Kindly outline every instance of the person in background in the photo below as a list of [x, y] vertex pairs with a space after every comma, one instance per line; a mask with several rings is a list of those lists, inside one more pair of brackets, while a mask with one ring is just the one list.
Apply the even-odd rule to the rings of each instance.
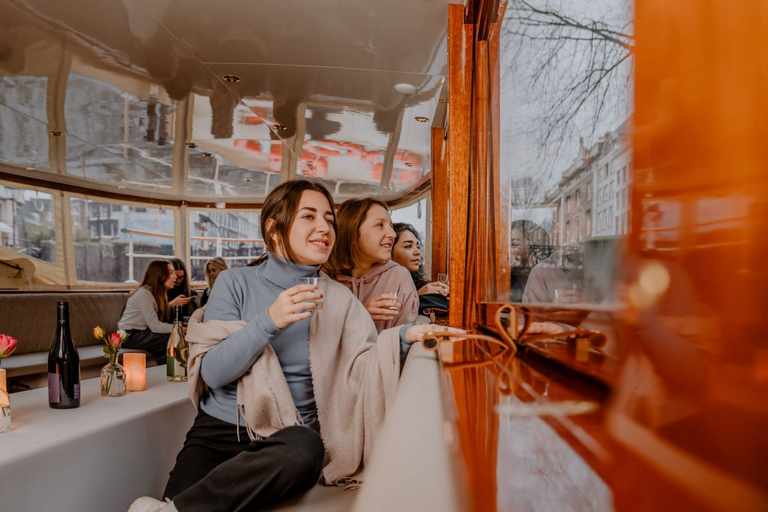
[[172, 325], [169, 321], [171, 316], [171, 308], [177, 305], [183, 305], [188, 299], [178, 297], [169, 302], [167, 298], [167, 292], [175, 286], [176, 278], [173, 265], [168, 260], [152, 260], [147, 267], [138, 288], [130, 295], [118, 324], [118, 328], [127, 331], [129, 335], [121, 347], [144, 350], [151, 353], [157, 360], [158, 365], [165, 364], [166, 348]]
[[170, 261], [174, 268], [174, 272], [176, 277], [174, 287], [168, 291], [168, 300], [172, 301], [178, 298], [186, 299], [180, 303], [182, 307], [182, 316], [189, 317], [195, 309], [195, 304], [193, 300], [193, 294], [190, 285], [189, 276], [185, 265], [181, 259], [173, 257]]
[[[418, 315], [418, 297], [415, 285], [408, 271], [392, 260], [392, 249], [396, 235], [385, 203], [373, 198], [348, 199], [338, 208], [337, 217], [339, 228], [337, 242], [324, 269], [331, 278], [345, 285], [363, 304], [374, 321], [378, 332], [396, 326], [414, 322]], [[391, 293], [397, 293], [395, 300]]]
[[225, 260], [221, 257], [215, 257], [208, 261], [205, 266], [205, 276], [208, 287], [203, 292], [200, 298], [200, 308], [206, 305], [213, 286], [220, 272], [229, 268]]
[[447, 311], [448, 307], [448, 302], [447, 298], [449, 291], [448, 285], [440, 282], [429, 282], [424, 275], [422, 263], [421, 242], [417, 231], [411, 224], [403, 223], [395, 223], [393, 227], [396, 234], [396, 238], [392, 250], [392, 260], [409, 270], [418, 292], [419, 300], [419, 314], [424, 315], [425, 311], [437, 309]]
[[[268, 253], [259, 266], [233, 268], [219, 276], [206, 309], [193, 314], [187, 335], [189, 346], [189, 387], [198, 413], [177, 458], [164, 494], [173, 501], [167, 503], [148, 496], [137, 499], [128, 512], [201, 512], [263, 509], [282, 499], [306, 492], [322, 477], [325, 485], [359, 485], [359, 472], [368, 457], [389, 405], [397, 390], [400, 367], [412, 344], [439, 326], [425, 324], [407, 325], [378, 334], [364, 307], [344, 286], [329, 280], [323, 297], [314, 285], [296, 284], [298, 278], [324, 276], [319, 272], [334, 247], [336, 227], [332, 196], [320, 183], [294, 179], [277, 186], [267, 197], [262, 208], [261, 227]], [[319, 299], [326, 300], [323, 309], [316, 308]]]

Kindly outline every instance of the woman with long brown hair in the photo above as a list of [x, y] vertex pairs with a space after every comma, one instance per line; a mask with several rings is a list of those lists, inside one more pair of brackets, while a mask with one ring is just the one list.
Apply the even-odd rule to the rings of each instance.
[[[359, 472], [369, 454], [389, 403], [394, 399], [401, 363], [412, 343], [437, 326], [409, 325], [378, 334], [366, 310], [345, 287], [327, 278], [319, 269], [327, 261], [337, 236], [332, 196], [320, 183], [303, 180], [282, 183], [267, 196], [261, 214], [261, 231], [267, 247], [267, 255], [257, 266], [234, 268], [220, 274], [205, 310], [193, 313], [188, 330], [190, 391], [199, 412], [179, 454], [164, 493], [171, 503], [144, 496], [135, 501], [129, 512], [202, 512], [262, 509], [283, 498], [299, 494], [314, 486], [321, 476], [326, 485], [359, 484]], [[315, 284], [297, 284], [301, 278], [326, 280], [324, 295]]]
[[379, 333], [385, 329], [414, 322], [418, 315], [418, 297], [416, 288], [408, 270], [391, 260], [392, 250], [396, 236], [386, 204], [374, 198], [348, 199], [339, 208], [337, 215], [339, 228], [338, 239], [330, 258], [324, 269], [332, 278], [343, 284], [362, 302], [374, 321]]
[[165, 363], [166, 347], [172, 327], [170, 320], [172, 307], [184, 303], [183, 299], [179, 297], [169, 302], [167, 298], [167, 293], [174, 285], [176, 281], [173, 265], [168, 260], [154, 260], [149, 263], [138, 287], [130, 296], [118, 324], [119, 328], [127, 331], [130, 335], [123, 344], [123, 348], [141, 349], [149, 352], [155, 357], [159, 365]]

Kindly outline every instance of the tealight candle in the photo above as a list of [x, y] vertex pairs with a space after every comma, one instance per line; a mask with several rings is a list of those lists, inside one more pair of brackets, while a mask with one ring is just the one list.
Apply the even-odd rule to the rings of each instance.
[[126, 389], [129, 391], [144, 391], [146, 388], [146, 354], [142, 353], [125, 353], [123, 356], [123, 363], [126, 373]]
[[6, 432], [10, 431], [11, 425], [11, 415], [9, 395], [7, 391], [6, 370], [1, 368], [0, 369], [0, 432]]

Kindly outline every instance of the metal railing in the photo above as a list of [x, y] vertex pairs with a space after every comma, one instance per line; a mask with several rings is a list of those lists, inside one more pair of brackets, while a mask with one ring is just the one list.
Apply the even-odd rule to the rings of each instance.
[[[122, 228], [120, 231], [129, 235], [127, 257], [128, 255], [128, 279], [125, 283], [137, 283], [134, 277], [134, 258], [168, 259], [169, 255], [163, 255], [144, 253], [135, 253], [134, 248], [134, 235], [175, 239], [175, 235], [126, 228]], [[263, 243], [264, 239], [252, 239], [221, 237], [190, 236], [189, 241], [205, 241], [214, 242], [216, 251], [215, 255], [220, 258], [223, 254], [222, 248], [222, 243], [229, 242], [254, 243]], [[231, 260], [251, 260], [254, 256], [227, 256], [226, 259]], [[190, 256], [190, 260], [206, 260], [211, 258], [211, 256]]]

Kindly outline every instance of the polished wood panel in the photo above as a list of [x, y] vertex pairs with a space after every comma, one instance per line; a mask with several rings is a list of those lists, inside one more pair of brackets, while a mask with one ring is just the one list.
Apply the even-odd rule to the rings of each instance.
[[431, 185], [432, 225], [431, 230], [432, 234], [431, 251], [432, 262], [431, 266], [433, 278], [440, 273], [448, 273], [448, 239], [449, 207], [448, 166], [445, 122], [447, 118], [447, 93], [446, 98], [439, 101], [446, 101], [439, 105], [431, 130], [431, 156], [432, 162]]
[[[608, 431], [632, 453], [664, 476], [659, 480], [644, 479], [646, 485], [664, 484], [632, 509], [659, 510], [675, 502], [677, 510], [734, 510], [768, 510], [768, 481], [765, 462], [768, 455], [768, 383], [762, 375], [766, 364], [765, 313], [768, 309], [768, 274], [765, 269], [768, 162], [764, 139], [768, 117], [766, 57], [768, 53], [768, 7], [765, 2], [705, 3], [689, 0], [674, 2], [652, 0], [637, 3], [636, 106], [633, 137], [634, 159], [632, 206], [632, 229], [622, 263], [621, 288], [629, 304], [621, 326], [632, 344], [616, 387], [615, 397], [607, 422]], [[636, 470], [626, 467], [626, 479], [636, 478]]]
[[469, 209], [468, 200], [470, 172], [470, 150], [471, 126], [470, 121], [471, 103], [473, 50], [473, 26], [464, 23], [464, 6], [452, 4], [449, 8], [449, 38], [448, 42], [449, 62], [449, 115], [448, 162], [450, 218], [449, 223], [449, 269], [451, 292], [449, 302], [449, 322], [453, 325], [464, 325], [464, 313], [463, 309], [467, 293], [465, 289], [465, 275], [468, 271], [467, 260], [467, 237]]

